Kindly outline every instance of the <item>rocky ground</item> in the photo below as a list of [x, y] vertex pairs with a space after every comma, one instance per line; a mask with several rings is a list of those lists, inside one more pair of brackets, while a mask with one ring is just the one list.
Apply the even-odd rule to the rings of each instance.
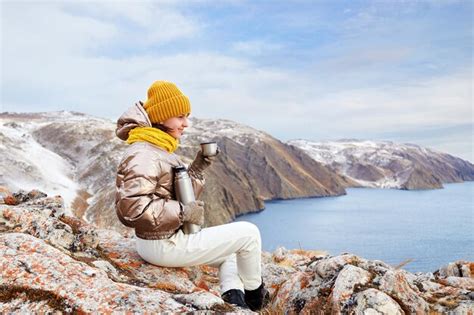
[[[48, 197], [38, 191], [8, 195], [0, 190], [4, 204], [0, 204], [0, 313], [50, 313], [58, 311], [63, 313], [124, 312], [136, 313], [165, 311], [174, 312], [212, 311], [217, 313], [228, 312], [250, 312], [232, 307], [221, 300], [218, 293], [217, 269], [206, 266], [187, 268], [164, 268], [151, 265], [143, 261], [135, 251], [133, 235], [128, 235], [105, 229], [98, 229], [78, 219], [65, 215], [61, 196]], [[289, 250], [281, 248], [272, 253], [263, 253], [263, 277], [272, 295], [271, 304], [262, 312], [267, 313], [309, 314], [314, 313], [382, 314], [442, 313], [474, 314], [474, 262], [456, 261], [431, 273], [411, 273], [390, 266], [381, 261], [369, 260], [350, 254], [331, 256], [315, 251]]]

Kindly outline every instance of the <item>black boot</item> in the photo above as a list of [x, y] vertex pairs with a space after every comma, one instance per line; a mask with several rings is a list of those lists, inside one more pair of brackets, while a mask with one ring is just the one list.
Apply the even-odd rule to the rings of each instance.
[[262, 283], [257, 289], [253, 290], [245, 290], [245, 301], [249, 308], [253, 311], [257, 311], [261, 309], [267, 305], [270, 300], [269, 292], [265, 289], [263, 281]]
[[221, 295], [222, 299], [227, 303], [236, 305], [240, 307], [247, 308], [248, 310], [248, 307], [244, 299], [244, 294], [245, 293], [240, 290], [236, 289], [232, 289], [225, 292]]

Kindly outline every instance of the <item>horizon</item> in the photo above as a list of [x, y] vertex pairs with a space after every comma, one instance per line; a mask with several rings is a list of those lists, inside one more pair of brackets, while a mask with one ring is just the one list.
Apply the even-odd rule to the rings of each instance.
[[171, 80], [190, 98], [194, 116], [203, 119], [228, 119], [268, 133], [279, 140], [302, 139], [313, 141], [332, 141], [343, 138], [351, 138], [416, 144], [459, 157], [472, 163], [474, 159], [473, 141], [472, 76], [472, 22], [473, 4], [469, 1], [304, 1], [287, 1], [257, 2], [242, 0], [216, 2], [201, 0], [166, 1], [128, 1], [115, 3], [100, 1], [76, 3], [72, 1], [2, 1], [0, 5], [2, 20], [1, 111], [33, 112], [74, 111], [114, 121], [137, 100], [144, 100], [149, 85], [156, 80]]

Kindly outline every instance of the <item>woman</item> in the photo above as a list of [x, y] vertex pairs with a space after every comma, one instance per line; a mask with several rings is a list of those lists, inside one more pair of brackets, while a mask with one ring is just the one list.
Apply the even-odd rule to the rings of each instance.
[[[168, 267], [185, 267], [206, 264], [218, 267], [222, 299], [226, 302], [255, 310], [261, 309], [268, 300], [268, 292], [265, 288], [261, 276], [261, 242], [259, 230], [255, 225], [247, 222], [239, 222], [206, 228], [195, 234], [184, 234], [181, 227], [185, 221], [203, 226], [204, 220], [204, 203], [200, 200], [184, 205], [177, 201], [175, 197], [173, 181], [173, 167], [184, 165], [178, 156], [174, 154], [184, 130], [189, 126], [188, 119], [191, 109], [189, 99], [172, 83], [164, 81], [155, 81], [148, 90], [148, 100], [144, 103], [138, 102], [118, 119], [116, 135], [130, 145], [126, 150], [123, 158], [119, 165], [116, 180], [116, 212], [122, 224], [134, 228], [137, 238], [136, 244], [139, 255], [146, 261], [156, 265]], [[204, 157], [200, 150], [188, 170], [192, 181], [197, 200], [204, 186], [204, 172], [211, 164], [215, 157]]]

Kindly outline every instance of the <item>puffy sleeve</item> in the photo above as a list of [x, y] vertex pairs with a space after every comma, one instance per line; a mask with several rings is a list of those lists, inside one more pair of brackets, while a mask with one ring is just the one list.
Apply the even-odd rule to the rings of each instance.
[[178, 229], [182, 224], [182, 206], [178, 201], [166, 198], [159, 194], [157, 188], [162, 180], [169, 180], [170, 173], [164, 170], [165, 164], [158, 159], [152, 159], [149, 154], [138, 152], [122, 160], [117, 172], [116, 210], [120, 221], [127, 226], [132, 227], [136, 227], [140, 225], [148, 231], [168, 231]]

